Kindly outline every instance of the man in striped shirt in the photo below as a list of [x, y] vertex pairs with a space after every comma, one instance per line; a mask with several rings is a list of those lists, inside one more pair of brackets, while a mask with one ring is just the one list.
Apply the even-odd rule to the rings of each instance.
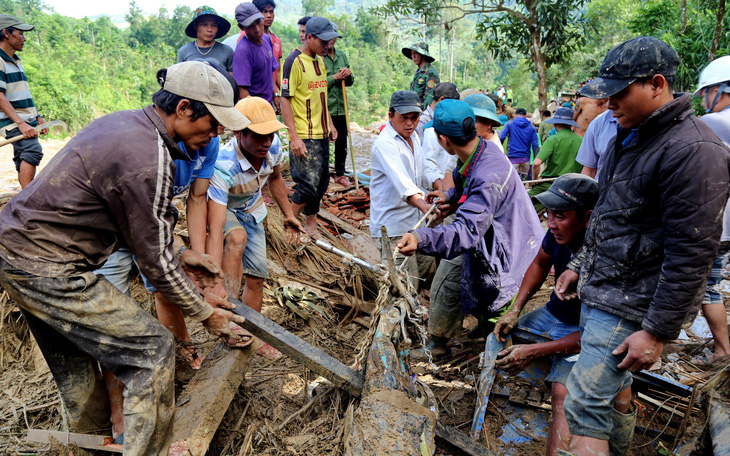
[[[35, 176], [36, 169], [42, 158], [42, 148], [38, 140], [38, 133], [34, 127], [43, 122], [35, 107], [30, 92], [29, 85], [17, 52], [22, 51], [26, 40], [23, 32], [33, 30], [34, 26], [24, 23], [15, 17], [2, 14], [0, 18], [0, 56], [3, 65], [0, 69], [0, 134], [8, 139], [21, 135], [25, 138], [14, 143], [14, 160], [21, 188], [25, 188]], [[46, 134], [49, 129], [43, 129], [41, 133]]]

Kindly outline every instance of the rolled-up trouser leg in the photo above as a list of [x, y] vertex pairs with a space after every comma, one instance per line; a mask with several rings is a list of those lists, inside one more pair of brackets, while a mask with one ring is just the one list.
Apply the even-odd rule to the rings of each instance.
[[[132, 299], [119, 291], [107, 280], [90, 272], [69, 278], [39, 277], [17, 269], [0, 258], [0, 284], [26, 313], [31, 315], [31, 330], [50, 329], [52, 336], [48, 339], [41, 334], [37, 335], [40, 348], [48, 361], [65, 403], [70, 408], [84, 403], [81, 393], [96, 394], [98, 385], [92, 358], [113, 372], [125, 386], [125, 431], [124, 454], [128, 456], [168, 454], [166, 445], [174, 411], [174, 393], [173, 384], [174, 366], [173, 335]], [[78, 375], [72, 370], [82, 366], [82, 389], [76, 390], [70, 380]], [[68, 411], [71, 417], [99, 416], [97, 412], [87, 409]], [[67, 359], [72, 361], [70, 366], [60, 362]]]
[[434, 336], [449, 338], [454, 338], [461, 334], [464, 317], [461, 310], [461, 287], [460, 282], [463, 257], [459, 256], [451, 260], [442, 259], [436, 271], [431, 287], [431, 294], [429, 311], [428, 332]]

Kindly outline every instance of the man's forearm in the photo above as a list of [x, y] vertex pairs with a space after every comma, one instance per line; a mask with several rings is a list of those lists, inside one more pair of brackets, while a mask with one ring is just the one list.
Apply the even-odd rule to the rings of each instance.
[[[530, 265], [526, 271], [513, 305], [511, 311], [513, 310], [519, 312], [523, 309], [526, 304], [540, 288], [546, 279], [550, 269], [550, 265], [546, 267], [540, 264], [536, 258]], [[538, 255], [542, 254], [545, 255], [541, 250]]]
[[531, 345], [531, 349], [535, 352], [536, 357], [540, 357], [556, 355], [565, 355], [579, 353], [581, 348], [580, 337], [580, 332], [576, 331], [555, 341], [540, 343]]
[[294, 216], [292, 208], [288, 196], [284, 180], [280, 174], [278, 176], [273, 178], [271, 177], [267, 180], [272, 197], [279, 207], [286, 218], [293, 218]]
[[426, 213], [430, 209], [430, 205], [425, 201], [422, 194], [418, 193], [407, 198], [408, 204], [412, 205], [419, 209], [421, 212]]
[[292, 141], [299, 138], [295, 126], [295, 121], [293, 111], [291, 105], [291, 99], [287, 97], [282, 97], [281, 102], [281, 113], [284, 123], [287, 127], [290, 141]]
[[19, 125], [25, 121], [21, 118], [17, 112], [13, 107], [3, 92], [0, 92], [0, 109], [14, 122]]
[[206, 253], [206, 240], [207, 218], [207, 203], [205, 195], [197, 196], [190, 194], [188, 197], [186, 207], [186, 217], [191, 248], [198, 253]]

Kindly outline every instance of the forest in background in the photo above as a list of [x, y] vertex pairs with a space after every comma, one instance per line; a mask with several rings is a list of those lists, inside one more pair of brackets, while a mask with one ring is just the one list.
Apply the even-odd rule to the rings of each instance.
[[[538, 108], [538, 79], [533, 57], [520, 46], [524, 31], [504, 12], [455, 15], [452, 12], [491, 2], [487, 0], [460, 3], [440, 0], [355, 1], [333, 0], [281, 0], [277, 2], [277, 18], [271, 30], [281, 38], [285, 56], [299, 44], [296, 20], [306, 12], [322, 15], [337, 23], [343, 37], [336, 45], [348, 55], [356, 82], [348, 91], [351, 119], [362, 125], [384, 118], [392, 91], [408, 88], [416, 67], [399, 52], [404, 45], [427, 39], [443, 81], [453, 81], [459, 88], [496, 89], [499, 84], [512, 85], [516, 105], [532, 110]], [[76, 132], [96, 117], [118, 110], [138, 108], [150, 103], [151, 94], [157, 90], [155, 71], [174, 63], [177, 49], [190, 40], [183, 33], [192, 16], [192, 8], [181, 6], [146, 16], [134, 1], [125, 17], [127, 27], [116, 26], [109, 17], [76, 19], [57, 14], [41, 0], [0, 0], [0, 11], [17, 16], [37, 27], [26, 35], [28, 40], [21, 56], [38, 110], [47, 119], [62, 119]], [[724, 13], [725, 0], [518, 0], [506, 3], [515, 9], [544, 5], [534, 13], [542, 22], [553, 23], [558, 19], [555, 11], [564, 11], [567, 21], [542, 39], [559, 51], [550, 60], [544, 77], [550, 97], [565, 89], [575, 89], [581, 81], [595, 75], [606, 52], [617, 43], [637, 35], [652, 35], [669, 42], [679, 53], [682, 61], [677, 90], [692, 90], [700, 71], [709, 61], [710, 49], [717, 56], [730, 54], [730, 21]], [[230, 12], [218, 11], [232, 22], [232, 34], [237, 28]], [[560, 48], [561, 38], [567, 44]]]

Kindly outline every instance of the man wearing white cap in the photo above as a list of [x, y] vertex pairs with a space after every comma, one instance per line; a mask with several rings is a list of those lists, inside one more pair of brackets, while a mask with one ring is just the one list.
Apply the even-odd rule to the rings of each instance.
[[7, 204], [0, 214], [0, 284], [17, 303], [50, 368], [64, 402], [73, 432], [87, 432], [108, 426], [109, 409], [98, 363], [113, 372], [124, 384], [125, 456], [167, 454], [166, 442], [174, 411], [173, 371], [174, 367], [173, 336], [163, 325], [103, 277], [92, 273], [120, 246], [129, 246], [135, 254], [140, 270], [165, 298], [179, 306], [185, 315], [202, 323], [211, 334], [236, 338], [229, 326], [230, 321], [242, 322], [241, 318], [217, 306], [225, 305], [219, 297], [197, 291], [220, 281], [221, 271], [211, 258], [188, 249], [173, 240], [174, 210], [171, 203], [174, 183], [174, 159], [190, 159], [177, 144], [182, 140], [187, 150], [198, 150], [217, 136], [218, 122], [234, 130], [243, 130], [250, 122], [233, 107], [233, 89], [224, 76], [204, 62], [182, 62], [156, 74], [162, 88], [152, 96], [153, 104], [139, 110], [117, 112], [97, 119], [81, 131], [48, 163], [47, 170]]

